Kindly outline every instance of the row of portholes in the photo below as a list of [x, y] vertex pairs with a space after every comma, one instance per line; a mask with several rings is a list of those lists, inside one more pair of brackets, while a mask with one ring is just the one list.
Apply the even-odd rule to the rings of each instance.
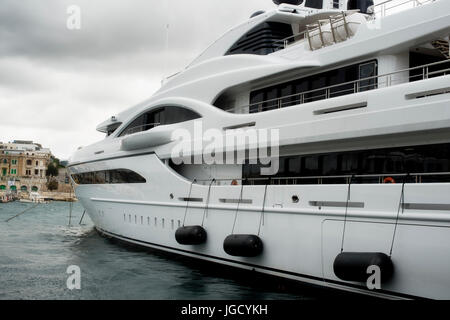
[[[156, 217], [155, 216], [152, 220], [148, 215], [145, 220], [143, 216], [134, 215], [128, 214], [128, 215], [124, 213], [123, 215], [123, 219], [125, 223], [133, 223], [136, 225], [146, 225], [150, 226], [152, 225], [155, 227], [161, 226], [163, 228], [167, 227], [166, 226], [166, 219], [164, 218], [160, 218], [160, 222], [158, 225], [158, 218]], [[175, 220], [171, 218], [170, 223], [170, 227], [173, 231], [175, 227]], [[181, 227], [181, 220], [177, 220], [177, 228]]]

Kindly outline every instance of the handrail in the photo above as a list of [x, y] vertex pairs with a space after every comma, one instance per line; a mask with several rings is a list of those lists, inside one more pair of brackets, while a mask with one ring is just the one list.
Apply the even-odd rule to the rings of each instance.
[[[337, 94], [345, 92], [355, 93], [379, 88], [381, 84], [385, 87], [390, 87], [395, 85], [395, 81], [392, 81], [392, 76], [407, 72], [421, 69], [424, 71], [419, 75], [408, 76], [408, 81], [421, 76], [423, 81], [431, 76], [441, 74], [446, 75], [450, 72], [450, 68], [429, 72], [430, 67], [431, 67], [443, 64], [448, 64], [450, 60], [444, 60], [442, 61], [436, 62], [406, 69], [404, 69], [380, 75], [368, 77], [338, 84], [324, 87], [299, 93], [284, 96], [259, 102], [226, 109], [224, 111], [230, 112], [265, 104], [277, 102], [273, 104], [281, 107], [284, 103], [281, 101], [298, 96], [299, 105], [305, 103], [305, 97], [307, 95], [314, 93], [326, 91], [318, 96], [311, 96], [306, 98], [307, 99], [315, 99], [321, 96], [325, 96], [325, 98], [331, 98], [331, 89], [350, 85], [354, 86], [350, 89], [332, 92], [332, 94]], [[377, 81], [364, 86], [360, 86], [360, 83], [366, 81], [377, 80], [384, 77], [386, 78], [384, 84]]]
[[[378, 178], [380, 182], [387, 177], [407, 177], [416, 178], [416, 183], [422, 180], [418, 179], [419, 178], [430, 176], [450, 176], [450, 172], [424, 172], [420, 173], [397, 173], [375, 174], [365, 174], [353, 175], [349, 174], [345, 175], [323, 176], [298, 176], [276, 177], [271, 176], [256, 178], [227, 178], [213, 179], [217, 182], [223, 182], [236, 180], [237, 181], [263, 181], [270, 180], [268, 181], [291, 180], [307, 180], [316, 179], [319, 181], [330, 179], [371, 178]], [[212, 179], [197, 179], [197, 182], [210, 182]]]
[[[374, 5], [374, 15], [380, 15], [380, 17], [384, 17], [389, 15], [388, 11], [394, 9], [398, 8], [407, 4], [412, 4], [413, 8], [419, 6], [428, 4], [437, 1], [435, 0], [406, 0], [400, 3], [397, 3], [402, 0], [388, 0]], [[391, 2], [393, 5], [389, 7], [388, 6]], [[379, 11], [376, 10], [379, 9]]]

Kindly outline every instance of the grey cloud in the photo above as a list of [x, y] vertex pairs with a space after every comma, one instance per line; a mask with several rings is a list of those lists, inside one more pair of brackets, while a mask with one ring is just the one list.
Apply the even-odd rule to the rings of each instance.
[[[128, 0], [0, 0], [0, 114], [9, 116], [0, 118], [0, 141], [20, 139], [36, 140], [51, 148], [57, 156], [65, 158], [79, 146], [93, 142], [102, 136], [94, 131], [96, 125], [112, 115], [147, 98], [159, 88], [162, 77], [178, 71], [187, 65], [224, 32], [238, 23], [244, 22], [253, 12], [261, 9], [266, 10], [274, 7], [271, 0]], [[67, 10], [68, 5], [78, 5], [81, 9], [81, 30], [70, 31], [66, 28]], [[169, 24], [169, 43], [166, 49], [166, 24]]]

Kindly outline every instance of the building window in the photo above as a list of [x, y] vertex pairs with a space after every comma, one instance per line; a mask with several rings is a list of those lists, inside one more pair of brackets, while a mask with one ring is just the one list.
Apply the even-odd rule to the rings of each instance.
[[39, 175], [39, 170], [37, 169], [35, 169], [34, 172], [35, 175]]
[[37, 192], [38, 191], [38, 187], [36, 186], [32, 186], [31, 190], [34, 192]]
[[15, 159], [14, 158], [11, 162], [12, 165], [17, 165], [17, 160]]
[[32, 160], [27, 160], [26, 163], [27, 166], [31, 166], [32, 164]]
[[11, 169], [10, 173], [14, 175], [17, 174], [17, 169]]
[[36, 163], [36, 166], [39, 166], [39, 161], [34, 162]]

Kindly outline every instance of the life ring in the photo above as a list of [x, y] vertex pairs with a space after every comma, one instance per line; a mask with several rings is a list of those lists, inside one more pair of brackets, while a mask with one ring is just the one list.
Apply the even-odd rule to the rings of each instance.
[[235, 186], [238, 185], [238, 182], [235, 178], [233, 181], [232, 179], [231, 185]]
[[383, 183], [390, 183], [394, 184], [396, 183], [395, 180], [391, 177], [386, 177], [383, 181]]

